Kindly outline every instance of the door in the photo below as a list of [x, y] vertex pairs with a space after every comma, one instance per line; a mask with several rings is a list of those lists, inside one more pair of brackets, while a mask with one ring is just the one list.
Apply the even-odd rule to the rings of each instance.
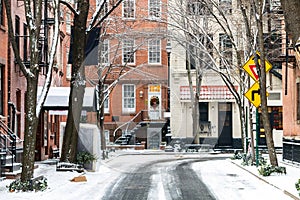
[[232, 146], [232, 104], [230, 103], [219, 103], [218, 108], [219, 108], [218, 113], [218, 146]]

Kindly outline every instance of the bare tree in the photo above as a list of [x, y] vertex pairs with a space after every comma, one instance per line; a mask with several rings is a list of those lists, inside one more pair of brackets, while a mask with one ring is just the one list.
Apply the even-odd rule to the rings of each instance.
[[33, 176], [35, 153], [36, 135], [39, 119], [40, 112], [45, 100], [51, 83], [52, 71], [59, 33], [59, 0], [51, 1], [51, 6], [53, 9], [55, 24], [53, 34], [50, 38], [52, 38], [51, 49], [48, 55], [44, 55], [50, 63], [44, 63], [47, 65], [46, 78], [41, 95], [37, 101], [37, 88], [39, 84], [40, 68], [40, 59], [41, 53], [39, 49], [39, 41], [41, 41], [41, 30], [43, 26], [47, 26], [46, 20], [43, 20], [43, 14], [42, 10], [47, 9], [48, 3], [43, 4], [44, 1], [40, 0], [34, 1], [24, 0], [24, 8], [29, 37], [30, 65], [29, 67], [25, 66], [19, 52], [19, 48], [16, 42], [16, 36], [14, 35], [14, 31], [11, 13], [11, 1], [5, 0], [5, 4], [7, 16], [9, 39], [11, 46], [12, 46], [15, 58], [22, 72], [26, 79], [27, 86], [27, 90], [25, 110], [25, 128], [23, 152], [22, 169], [21, 181], [24, 183], [29, 181]]
[[[238, 35], [240, 26], [239, 21], [231, 18], [231, 22], [224, 13], [232, 8], [226, 7], [221, 7], [213, 1], [208, 0], [206, 1], [189, 1], [189, 3], [183, 3], [180, 1], [174, 1], [173, 5], [169, 6], [171, 18], [168, 22], [169, 26], [176, 31], [171, 33], [173, 39], [180, 43], [197, 61], [196, 70], [196, 85], [199, 89], [194, 95], [191, 89], [191, 98], [198, 102], [197, 98], [197, 93], [200, 94], [201, 82], [204, 71], [213, 71], [220, 75], [221, 78], [228, 87], [234, 96], [239, 106], [241, 125], [241, 129], [243, 145], [243, 149], [245, 149], [245, 123], [245, 116], [243, 92], [245, 90], [244, 73], [240, 70], [241, 62], [240, 50], [238, 45], [238, 39], [234, 34]], [[221, 49], [213, 43], [213, 34], [218, 32], [224, 33], [224, 38], [230, 47], [230, 48]], [[198, 49], [194, 55], [190, 53], [187, 43], [191, 45], [186, 36], [192, 37], [194, 41], [192, 47]], [[235, 65], [232, 61], [232, 54], [228, 53], [233, 50], [237, 62]], [[216, 62], [214, 56], [215, 56], [219, 59], [222, 66]], [[199, 115], [198, 112], [193, 113], [193, 118], [198, 119], [194, 115]], [[240, 91], [235, 88], [238, 83]], [[188, 78], [190, 73], [188, 69]], [[173, 33], [177, 31], [177, 35]], [[198, 123], [195, 120], [194, 123]], [[195, 127], [193, 130], [197, 130]], [[195, 136], [198, 133], [194, 133]]]

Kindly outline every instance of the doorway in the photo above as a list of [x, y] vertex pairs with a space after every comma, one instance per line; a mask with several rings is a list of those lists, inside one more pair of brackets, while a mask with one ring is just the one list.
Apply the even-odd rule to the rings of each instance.
[[218, 108], [218, 146], [232, 146], [232, 103], [219, 103]]

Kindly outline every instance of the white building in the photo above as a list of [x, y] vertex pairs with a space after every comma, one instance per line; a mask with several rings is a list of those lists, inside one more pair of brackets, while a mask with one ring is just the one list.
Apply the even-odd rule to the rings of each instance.
[[[191, 63], [195, 65], [200, 64], [190, 59], [191, 54], [195, 53], [195, 50], [184, 47], [190, 45], [186, 39], [179, 40], [180, 37], [189, 37], [195, 39], [195, 35], [200, 35], [198, 42], [198, 53], [203, 51], [200, 59], [205, 59], [206, 63], [201, 65], [203, 74], [199, 103], [199, 128], [199, 143], [210, 144], [218, 148], [242, 148], [241, 130], [240, 115], [238, 105], [234, 97], [218, 74], [214, 70], [216, 69], [222, 72], [227, 73], [226, 69], [238, 75], [231, 75], [236, 90], [240, 92], [241, 79], [236, 72], [241, 69], [237, 63], [236, 54], [240, 53], [243, 58], [243, 51], [246, 45], [243, 39], [242, 21], [235, 1], [220, 1], [218, 6], [224, 8], [225, 14], [228, 18], [238, 52], [235, 51], [228, 35], [215, 22], [206, 9], [206, 5], [199, 1], [189, 1], [182, 8], [190, 9], [186, 12], [182, 9], [178, 8], [177, 0], [171, 0], [169, 7], [170, 16], [169, 19], [170, 23], [169, 28], [171, 34], [172, 51], [170, 55], [170, 105], [171, 115], [170, 122], [172, 138], [194, 138], [193, 133], [193, 129], [192, 108], [187, 66]], [[272, 75], [268, 76], [267, 84], [269, 95], [268, 100], [268, 104], [273, 127], [274, 141], [276, 147], [282, 147], [282, 114], [281, 85], [280, 74], [275, 72], [277, 76]], [[196, 91], [196, 70], [192, 68], [191, 73], [193, 80], [193, 87]], [[259, 140], [259, 145], [265, 145], [263, 129], [261, 129]], [[248, 109], [253, 115], [253, 123], [255, 123], [255, 107]], [[227, 63], [227, 67], [221, 66], [225, 64], [220, 58], [224, 56]], [[181, 29], [178, 21], [183, 22], [187, 22]], [[248, 126], [249, 138], [251, 128], [248, 122]], [[215, 12], [218, 16], [216, 7], [211, 7]], [[244, 106], [248, 106], [248, 101], [246, 98]], [[279, 116], [281, 122], [277, 122]], [[202, 41], [203, 46], [199, 45]], [[243, 93], [240, 97], [244, 98]], [[177, 24], [176, 29], [174, 25]]]

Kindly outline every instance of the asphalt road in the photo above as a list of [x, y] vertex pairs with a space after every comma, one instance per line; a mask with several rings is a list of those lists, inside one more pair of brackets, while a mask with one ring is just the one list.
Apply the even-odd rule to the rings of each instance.
[[123, 175], [110, 186], [102, 199], [107, 200], [157, 200], [162, 199], [171, 200], [194, 200], [198, 199], [205, 200], [211, 200], [216, 199], [197, 175], [191, 168], [191, 163], [204, 161], [207, 159], [203, 158], [201, 159], [166, 159], [155, 161], [150, 161], [135, 167], [129, 172], [124, 171]]

